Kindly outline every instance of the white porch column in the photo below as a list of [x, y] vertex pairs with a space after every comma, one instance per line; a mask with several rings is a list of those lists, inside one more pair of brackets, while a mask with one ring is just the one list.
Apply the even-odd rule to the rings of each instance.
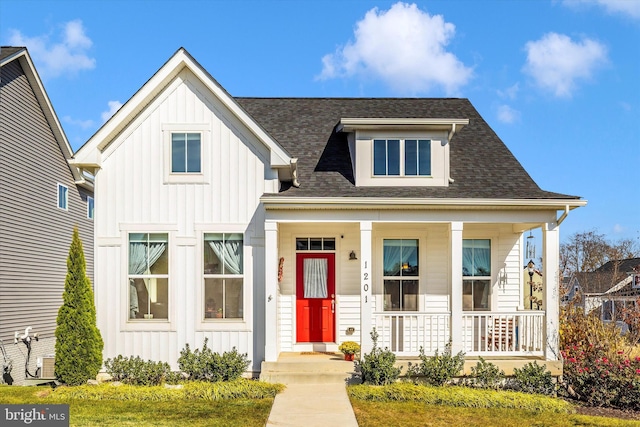
[[544, 280], [543, 293], [543, 299], [546, 310], [545, 353], [546, 360], [559, 360], [559, 226], [554, 222], [547, 223], [542, 227], [543, 237], [543, 276]]
[[277, 222], [267, 220], [265, 223], [265, 317], [265, 362], [273, 362], [277, 361], [280, 346], [278, 340], [278, 326], [277, 322], [278, 296], [278, 226]]
[[361, 245], [360, 249], [361, 271], [361, 285], [360, 291], [361, 295], [360, 326], [361, 354], [370, 353], [373, 346], [370, 334], [373, 328], [372, 321], [373, 306], [372, 297], [371, 263], [372, 255], [372, 222], [368, 221], [360, 222], [360, 233]]
[[463, 256], [462, 252], [463, 240], [463, 222], [451, 222], [450, 227], [450, 243], [451, 253], [450, 257], [451, 273], [450, 272], [451, 280], [450, 304], [451, 316], [451, 339], [452, 344], [451, 351], [453, 355], [463, 350], [463, 338], [462, 317], [463, 305], [462, 284], [463, 280], [462, 269], [462, 262]]

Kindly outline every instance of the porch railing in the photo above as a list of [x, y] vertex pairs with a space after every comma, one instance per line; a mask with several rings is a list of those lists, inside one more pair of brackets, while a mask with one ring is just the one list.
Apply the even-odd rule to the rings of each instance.
[[401, 356], [417, 356], [421, 347], [427, 355], [433, 355], [436, 349], [443, 350], [448, 342], [450, 335], [450, 312], [431, 313], [401, 312], [387, 312], [377, 312], [373, 314], [373, 324], [378, 334], [378, 348], [387, 348]]
[[[462, 348], [466, 355], [495, 356], [543, 356], [545, 349], [545, 313], [541, 311], [519, 311], [515, 312], [464, 312], [462, 318], [462, 336], [450, 338], [458, 344], [462, 343]], [[451, 336], [451, 312], [426, 313], [422, 312], [385, 312], [373, 312], [373, 324], [378, 334], [378, 347], [390, 349], [399, 356], [418, 356], [421, 347], [426, 355], [434, 355], [436, 350], [442, 353]]]
[[545, 311], [519, 311], [515, 312], [463, 312], [462, 327], [462, 335], [463, 351], [468, 355], [518, 355], [543, 356], [545, 348]]

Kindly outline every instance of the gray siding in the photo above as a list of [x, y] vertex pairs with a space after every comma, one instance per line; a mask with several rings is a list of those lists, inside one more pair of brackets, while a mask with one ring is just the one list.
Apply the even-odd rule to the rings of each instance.
[[[45, 116], [31, 86], [18, 60], [14, 60], [1, 68], [0, 97], [0, 339], [11, 344], [14, 332], [30, 326], [43, 337], [52, 337], [55, 330], [57, 313], [62, 301], [66, 271], [66, 260], [74, 226], [78, 225], [87, 263], [87, 272], [93, 283], [93, 221], [86, 218], [86, 196], [91, 194], [75, 185], [69, 166]], [[57, 183], [69, 187], [68, 212], [57, 208]]]

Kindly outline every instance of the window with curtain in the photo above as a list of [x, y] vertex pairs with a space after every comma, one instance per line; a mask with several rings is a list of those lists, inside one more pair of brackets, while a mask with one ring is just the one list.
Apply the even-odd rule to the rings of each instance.
[[426, 139], [374, 139], [373, 144], [373, 171], [374, 176], [431, 176], [431, 141]]
[[488, 239], [463, 239], [463, 310], [470, 311], [486, 311], [490, 309], [489, 305], [489, 301], [491, 278], [491, 241]]
[[171, 133], [171, 173], [199, 173], [202, 171], [201, 164], [201, 133], [181, 133]]
[[205, 233], [204, 241], [204, 319], [243, 319], [243, 235], [239, 233]]
[[383, 242], [383, 281], [384, 311], [418, 311], [419, 269], [419, 251], [417, 239], [385, 239]]
[[129, 311], [129, 319], [168, 320], [168, 286], [169, 272], [168, 233], [130, 233], [129, 237], [128, 260], [128, 290], [130, 304]]

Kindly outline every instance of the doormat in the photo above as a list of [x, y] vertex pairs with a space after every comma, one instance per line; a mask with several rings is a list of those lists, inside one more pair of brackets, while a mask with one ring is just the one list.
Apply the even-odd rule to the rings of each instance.
[[300, 352], [301, 355], [334, 355], [337, 353], [333, 352], [328, 352], [316, 351], [313, 351], [309, 352]]

